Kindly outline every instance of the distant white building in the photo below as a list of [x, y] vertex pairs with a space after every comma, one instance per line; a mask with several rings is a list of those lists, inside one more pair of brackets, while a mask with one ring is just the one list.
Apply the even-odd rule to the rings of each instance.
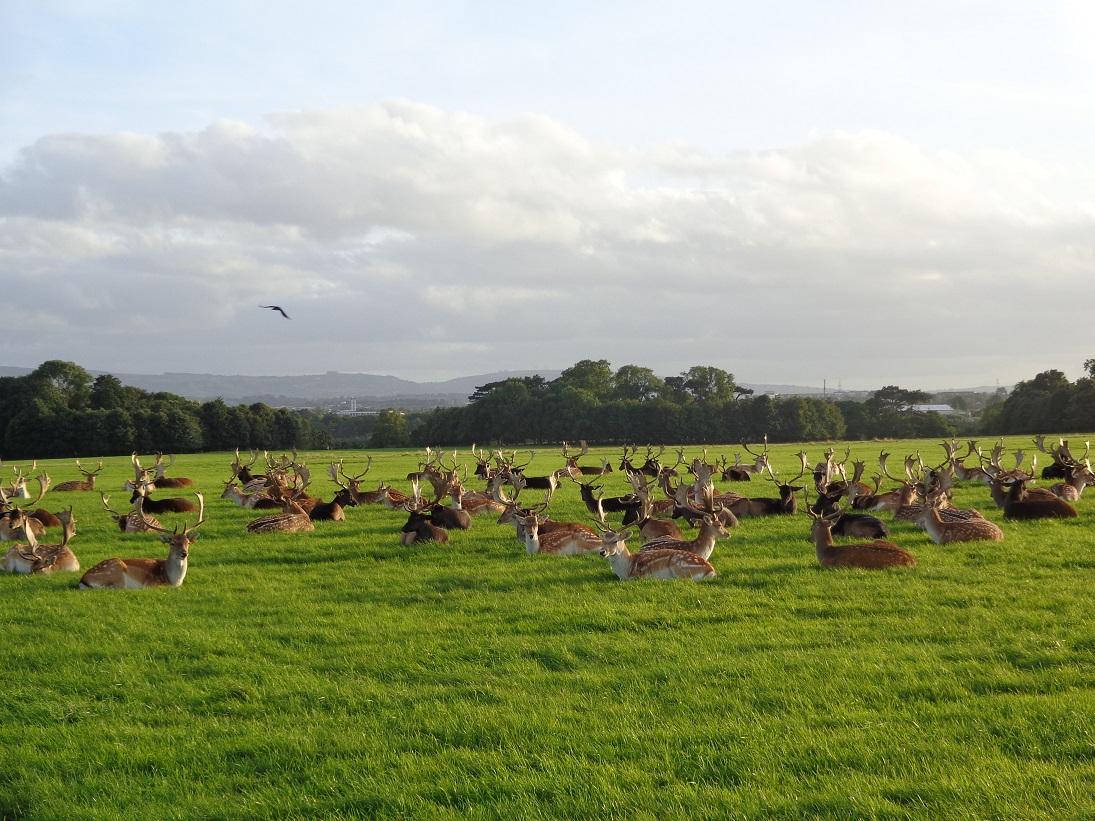
[[948, 404], [913, 404], [907, 409], [918, 412], [935, 412], [944, 415], [961, 413]]

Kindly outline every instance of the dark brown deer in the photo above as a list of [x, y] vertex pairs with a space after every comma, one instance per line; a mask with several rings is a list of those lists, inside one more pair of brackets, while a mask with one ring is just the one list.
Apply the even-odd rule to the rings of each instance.
[[570, 456], [567, 442], [563, 442], [562, 454], [566, 463], [565, 470], [570, 477], [579, 481], [583, 475], [599, 476], [612, 472], [611, 464], [606, 460], [602, 459], [602, 466], [598, 468], [591, 466], [582, 466], [578, 464], [579, 460], [588, 454], [588, 445], [584, 439], [580, 441], [581, 452], [575, 456]]
[[765, 467], [769, 477], [779, 490], [779, 498], [763, 498], [755, 499], [743, 497], [729, 504], [729, 508], [739, 519], [746, 516], [792, 515], [797, 512], [797, 498], [795, 494], [804, 487], [792, 485], [806, 474], [810, 467], [803, 452], [800, 456], [801, 468], [799, 474], [787, 482], [781, 482], [767, 459]]
[[131, 504], [136, 504], [139, 499], [143, 499], [143, 510], [151, 514], [195, 512], [197, 509], [194, 503], [184, 497], [171, 497], [163, 499], [155, 499], [148, 495], [153, 484], [144, 481], [135, 488], [130, 499]]
[[442, 497], [440, 493], [434, 500], [422, 500], [419, 480], [411, 480], [412, 496], [402, 505], [409, 515], [408, 519], [401, 529], [401, 543], [407, 545], [431, 542], [446, 543], [449, 539], [448, 531], [433, 519], [432, 510], [439, 505]]
[[170, 461], [165, 465], [163, 461], [163, 454], [157, 451], [155, 455], [156, 459], [153, 466], [154, 474], [154, 482], [158, 488], [162, 489], [167, 488], [181, 488], [193, 486], [193, 479], [186, 477], [166, 477], [165, 473], [166, 469], [172, 467], [177, 459], [174, 454], [170, 455]]

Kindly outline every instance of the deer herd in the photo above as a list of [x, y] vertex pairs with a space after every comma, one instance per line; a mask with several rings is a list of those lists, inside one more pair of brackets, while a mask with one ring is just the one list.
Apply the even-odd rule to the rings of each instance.
[[[373, 463], [370, 456], [358, 473], [341, 459], [329, 464], [326, 473], [338, 490], [328, 502], [310, 494], [311, 470], [296, 455], [264, 456], [265, 473], [252, 473], [260, 453], [234, 454], [220, 498], [262, 514], [245, 526], [248, 534], [313, 532], [316, 521], [345, 522], [347, 508], [376, 504], [408, 515], [398, 538], [403, 545], [450, 541], [450, 532], [470, 530], [476, 517], [513, 527], [517, 541], [530, 553], [560, 556], [600, 553], [620, 580], [643, 578], [704, 580], [717, 576], [710, 560], [718, 543], [748, 518], [803, 514], [811, 519], [810, 535], [820, 567], [875, 569], [916, 565], [915, 556], [889, 540], [889, 528], [875, 513], [922, 528], [935, 544], [1003, 540], [1004, 531], [977, 510], [954, 507], [953, 490], [959, 482], [985, 484], [1004, 521], [1077, 517], [1074, 503], [1095, 480], [1088, 443], [1083, 454], [1075, 457], [1066, 441], [1036, 436], [1032, 445], [1052, 463], [1037, 474], [1038, 457], [1017, 449], [1005, 465], [1006, 449], [1000, 442], [987, 455], [975, 442], [943, 441], [944, 460], [932, 466], [917, 453], [904, 457], [903, 474], [891, 472], [890, 454], [882, 451], [870, 483], [864, 482], [867, 464], [829, 448], [816, 463], [801, 450], [795, 476], [782, 475], [770, 464], [767, 437], [758, 451], [741, 444], [753, 461], [743, 462], [740, 454], [709, 461], [707, 451], [689, 461], [679, 448], [673, 465], [663, 460], [667, 448], [648, 447], [640, 465], [637, 447], [625, 446], [616, 471], [625, 476], [631, 492], [621, 496], [604, 496], [603, 483], [614, 467], [603, 458], [599, 467], [579, 464], [589, 454], [585, 441], [576, 453], [564, 442], [561, 468], [541, 476], [526, 473], [536, 453], [521, 462], [516, 451], [470, 449], [475, 466], [457, 464], [457, 454], [427, 448], [417, 471], [407, 475], [409, 494], [382, 482], [372, 491], [361, 486]], [[186, 576], [190, 549], [205, 518], [205, 498], [153, 496], [154, 490], [192, 487], [192, 479], [165, 475], [176, 461], [159, 454], [148, 468], [132, 454], [133, 478], [125, 483], [131, 510], [113, 510], [108, 495], [100, 491], [101, 505], [123, 534], [155, 534], [168, 546], [167, 558], [109, 558], [84, 572], [79, 588], [137, 588], [181, 585]], [[72, 506], [55, 514], [37, 506], [48, 492], [91, 492], [103, 465], [87, 471], [78, 459], [75, 465], [84, 478], [53, 485], [48, 474], [16, 466], [11, 483], [0, 484], [0, 540], [13, 542], [0, 563], [0, 569], [20, 575], [80, 571], [71, 543], [77, 532]], [[576, 484], [589, 519], [584, 522], [557, 521], [547, 513], [554, 497], [568, 483]], [[776, 495], [751, 497], [715, 486], [717, 482], [740, 483], [760, 478], [771, 482]], [[156, 515], [197, 514], [195, 523], [165, 527]], [[1033, 487], [1036, 478], [1061, 480], [1047, 488]], [[49, 543], [47, 530], [60, 528], [60, 543]], [[468, 490], [469, 481], [482, 482], [483, 490]], [[681, 528], [695, 528], [695, 535], [688, 539]], [[527, 499], [535, 490], [544, 492], [537, 501]], [[610, 524], [609, 515], [620, 516], [619, 525]], [[883, 491], [886, 479], [896, 484]]]

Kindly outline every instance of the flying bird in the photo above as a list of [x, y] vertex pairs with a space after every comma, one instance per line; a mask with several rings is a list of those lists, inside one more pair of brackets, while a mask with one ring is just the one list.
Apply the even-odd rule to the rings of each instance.
[[257, 307], [271, 309], [276, 311], [280, 313], [285, 319], [291, 319], [288, 315], [280, 306], [272, 305], [261, 305]]

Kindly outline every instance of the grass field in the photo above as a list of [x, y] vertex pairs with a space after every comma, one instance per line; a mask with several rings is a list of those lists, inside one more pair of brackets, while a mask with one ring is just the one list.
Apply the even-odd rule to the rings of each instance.
[[[1005, 542], [939, 547], [911, 524], [896, 523], [891, 538], [918, 556], [916, 569], [889, 572], [819, 570], [805, 516], [746, 520], [711, 558], [721, 576], [712, 582], [619, 582], [601, 557], [528, 557], [512, 532], [483, 517], [447, 545], [401, 547], [397, 532], [405, 517], [377, 506], [350, 509], [347, 523], [318, 523], [315, 534], [246, 536], [243, 526], [258, 515], [219, 499], [229, 455], [181, 456], [171, 474], [192, 476], [208, 496], [207, 519], [181, 589], [77, 591], [77, 576], [1, 577], [0, 818], [221, 818], [402, 815], [424, 817], [694, 817], [1077, 818], [1095, 816], [1095, 490], [1080, 501], [1078, 520], [1004, 524]], [[50, 494], [43, 506], [75, 505], [79, 533], [72, 544], [85, 569], [111, 555], [163, 557], [163, 545], [149, 536], [121, 536], [93, 494]], [[399, 479], [417, 463], [414, 453], [376, 452], [370, 480]], [[99, 480], [119, 509], [130, 461], [113, 457]], [[576, 487], [567, 486], [551, 506], [557, 519], [584, 516]], [[1001, 522], [984, 486], [970, 487], [956, 497]], [[918, 447], [936, 462], [944, 457], [937, 442], [890, 443], [896, 461]], [[331, 495], [323, 468], [330, 454], [307, 454], [318, 488]], [[531, 474], [562, 466], [557, 449], [537, 455]], [[788, 472], [800, 445], [773, 447], [775, 464]], [[79, 478], [72, 463], [47, 463], [55, 482]], [[768, 482], [732, 485], [753, 495], [772, 495]], [[877, 460], [878, 443], [858, 443], [852, 453]], [[815, 461], [825, 446], [805, 446]], [[616, 473], [608, 489], [625, 489]]]

